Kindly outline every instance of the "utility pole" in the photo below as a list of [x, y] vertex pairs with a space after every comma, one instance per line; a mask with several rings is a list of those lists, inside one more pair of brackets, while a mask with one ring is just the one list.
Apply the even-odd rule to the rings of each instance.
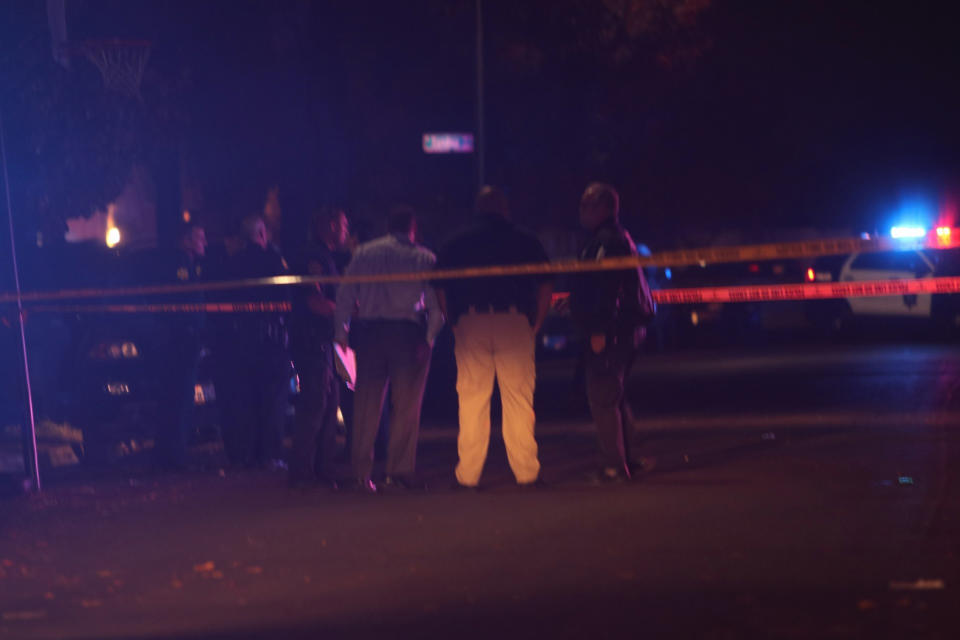
[[483, 0], [476, 0], [476, 164], [477, 192], [485, 183], [485, 126], [484, 103], [484, 36], [483, 13]]
[[24, 314], [16, 250], [15, 236], [12, 205], [2, 112], [0, 112], [0, 158], [2, 158], [2, 169], [5, 188], [6, 204], [8, 215], [11, 250], [11, 255], [17, 301], [18, 321], [19, 326], [30, 423], [30, 430], [29, 449], [25, 450], [26, 464], [33, 477], [33, 487], [35, 491], [41, 491], [41, 483], [39, 470], [37, 444], [37, 436], [29, 368], [27, 347], [24, 323]]

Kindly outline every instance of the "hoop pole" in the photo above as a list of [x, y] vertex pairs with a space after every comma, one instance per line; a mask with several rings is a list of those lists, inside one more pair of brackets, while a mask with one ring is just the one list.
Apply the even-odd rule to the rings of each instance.
[[2, 166], [5, 189], [6, 205], [8, 216], [11, 249], [19, 326], [30, 423], [30, 447], [28, 455], [31, 459], [34, 490], [39, 492], [42, 488], [39, 469], [36, 425], [25, 330], [24, 313], [16, 249], [11, 192], [9, 178], [2, 110], [0, 110], [0, 158], [2, 158]]
[[477, 142], [476, 169], [477, 193], [485, 184], [485, 156], [486, 152], [485, 129], [484, 96], [484, 38], [483, 5], [482, 0], [476, 0], [475, 8], [476, 14], [475, 56], [476, 74], [476, 126]]

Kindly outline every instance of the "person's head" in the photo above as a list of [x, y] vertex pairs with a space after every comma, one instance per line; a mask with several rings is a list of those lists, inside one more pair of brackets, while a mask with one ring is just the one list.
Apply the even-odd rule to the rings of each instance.
[[397, 206], [392, 209], [388, 215], [387, 224], [387, 229], [388, 233], [401, 235], [407, 238], [412, 242], [416, 240], [417, 227], [417, 223], [415, 211], [411, 207], [403, 206]]
[[189, 223], [183, 225], [179, 237], [179, 247], [194, 259], [204, 257], [207, 244], [205, 229], [197, 223]]
[[589, 230], [595, 229], [612, 217], [615, 221], [618, 217], [620, 205], [618, 192], [611, 186], [603, 183], [596, 182], [590, 184], [583, 193], [580, 203], [580, 221], [582, 226]]
[[495, 214], [506, 218], [510, 218], [510, 213], [508, 200], [504, 192], [498, 187], [487, 185], [482, 188], [477, 195], [475, 201], [475, 210], [477, 214]]
[[343, 209], [334, 207], [322, 207], [314, 213], [311, 223], [311, 233], [314, 241], [325, 245], [332, 250], [341, 249], [346, 245], [349, 237], [349, 221]]
[[252, 214], [245, 217], [242, 222], [242, 228], [243, 234], [248, 243], [257, 245], [263, 249], [266, 249], [268, 245], [268, 236], [266, 227], [263, 218], [258, 214]]

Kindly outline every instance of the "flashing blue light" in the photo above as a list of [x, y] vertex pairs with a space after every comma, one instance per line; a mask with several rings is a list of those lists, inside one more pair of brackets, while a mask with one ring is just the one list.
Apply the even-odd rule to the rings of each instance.
[[910, 239], [921, 238], [926, 235], [926, 231], [923, 227], [903, 226], [896, 226], [891, 229], [891, 237], [895, 239]]

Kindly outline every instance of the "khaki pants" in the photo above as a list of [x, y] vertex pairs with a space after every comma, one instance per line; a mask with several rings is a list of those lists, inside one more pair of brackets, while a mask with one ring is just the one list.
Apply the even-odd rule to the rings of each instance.
[[518, 483], [527, 484], [537, 480], [540, 468], [534, 435], [535, 417], [533, 402], [535, 383], [535, 336], [526, 316], [513, 312], [485, 314], [469, 313], [460, 317], [454, 330], [460, 426], [458, 440], [459, 463], [456, 469], [456, 478], [462, 486], [476, 486], [479, 482], [488, 450], [490, 433], [490, 404], [495, 378], [499, 386], [503, 408], [503, 436], [510, 465]]

